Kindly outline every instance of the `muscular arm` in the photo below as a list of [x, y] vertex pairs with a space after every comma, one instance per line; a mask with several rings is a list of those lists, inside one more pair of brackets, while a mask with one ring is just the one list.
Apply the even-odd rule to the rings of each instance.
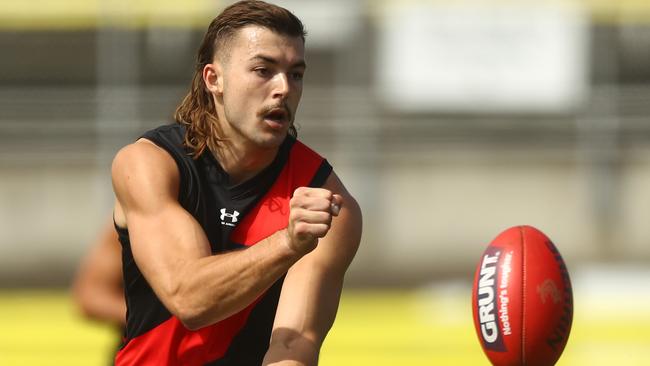
[[[291, 267], [298, 260], [311, 249], [308, 241], [296, 239], [296, 235], [290, 236], [287, 230], [280, 231], [250, 248], [212, 256], [207, 237], [198, 223], [177, 201], [179, 189], [179, 174], [173, 159], [165, 151], [144, 139], [121, 150], [115, 158], [112, 171], [114, 188], [117, 199], [115, 211], [116, 223], [128, 226], [134, 259], [156, 294], [171, 313], [177, 316], [187, 328], [196, 329], [212, 324], [233, 314], [247, 306]], [[299, 225], [306, 230], [318, 230], [309, 225]]]
[[329, 232], [319, 243], [316, 249], [296, 263], [289, 271], [285, 279], [276, 315], [270, 346], [264, 361], [263, 365], [317, 365], [321, 345], [334, 321], [338, 307], [345, 272], [355, 255], [360, 241], [362, 221], [360, 208], [354, 199], [345, 189], [333, 172], [323, 187], [339, 194], [343, 197], [339, 216], [333, 219]]
[[126, 306], [124, 299], [122, 279], [121, 256], [121, 248], [111, 217], [102, 227], [100, 234], [81, 263], [73, 283], [73, 296], [77, 305], [86, 316], [92, 319], [109, 322], [120, 325], [125, 325]]

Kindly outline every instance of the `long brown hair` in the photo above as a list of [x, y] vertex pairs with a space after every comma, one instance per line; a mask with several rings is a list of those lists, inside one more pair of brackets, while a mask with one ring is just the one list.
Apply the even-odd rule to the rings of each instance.
[[[189, 91], [175, 111], [174, 118], [176, 122], [187, 127], [183, 143], [192, 150], [193, 158], [198, 158], [207, 148], [214, 151], [217, 145], [221, 139], [213, 96], [205, 87], [202, 74], [205, 65], [212, 63], [215, 56], [219, 52], [227, 52], [227, 42], [232, 39], [237, 30], [249, 25], [258, 25], [269, 29], [280, 34], [295, 37], [301, 37], [304, 43], [306, 34], [303, 24], [296, 16], [286, 9], [263, 1], [245, 0], [236, 3], [224, 9], [210, 24], [198, 51], [194, 74]], [[295, 128], [292, 124], [288, 133], [295, 137], [297, 133]]]

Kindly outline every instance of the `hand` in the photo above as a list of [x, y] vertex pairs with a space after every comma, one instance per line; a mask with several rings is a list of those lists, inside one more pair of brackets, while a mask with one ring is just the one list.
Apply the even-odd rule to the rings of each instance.
[[338, 215], [342, 201], [342, 197], [326, 189], [317, 188], [300, 187], [294, 191], [294, 194], [290, 201], [290, 213], [288, 227], [287, 231], [288, 239], [287, 243], [290, 248], [301, 255], [305, 255], [315, 249], [318, 243], [318, 239], [324, 237], [328, 232], [330, 228], [332, 217]]

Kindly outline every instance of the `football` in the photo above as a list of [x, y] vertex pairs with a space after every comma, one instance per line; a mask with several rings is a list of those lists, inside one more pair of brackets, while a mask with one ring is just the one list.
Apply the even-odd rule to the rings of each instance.
[[554, 365], [560, 357], [568, 340], [573, 316], [573, 300], [571, 282], [565, 262], [553, 242], [542, 232], [530, 226], [516, 226], [503, 231], [487, 247], [478, 264], [473, 283], [472, 306], [475, 329], [484, 352], [494, 366], [545, 366]]

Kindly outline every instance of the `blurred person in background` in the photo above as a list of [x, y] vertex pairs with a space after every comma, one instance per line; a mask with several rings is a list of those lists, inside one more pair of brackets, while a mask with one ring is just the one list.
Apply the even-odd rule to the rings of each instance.
[[228, 7], [212, 21], [200, 47], [191, 89], [175, 112], [175, 123], [146, 132], [140, 139], [120, 150], [113, 161], [112, 174], [115, 196], [114, 219], [123, 250], [125, 294], [128, 309], [125, 340], [116, 357], [116, 365], [316, 365], [323, 340], [334, 322], [346, 271], [357, 250], [361, 234], [361, 210], [326, 160], [296, 139], [294, 119], [302, 93], [302, 82], [306, 67], [304, 55], [305, 32], [301, 21], [286, 9], [260, 1], [241, 1]]
[[124, 299], [122, 272], [121, 247], [112, 219], [102, 227], [97, 238], [80, 264], [73, 283], [73, 298], [78, 307], [85, 316], [90, 319], [111, 323], [121, 328], [126, 324], [126, 305]]
[[[103, 322], [113, 325], [119, 332], [120, 336], [124, 334], [124, 328], [126, 324], [126, 308], [122, 275], [122, 250], [114, 224], [112, 215], [101, 228], [98, 236], [81, 262], [74, 279], [72, 287], [73, 300], [83, 315], [92, 320]], [[118, 339], [115, 344], [119, 344]]]

